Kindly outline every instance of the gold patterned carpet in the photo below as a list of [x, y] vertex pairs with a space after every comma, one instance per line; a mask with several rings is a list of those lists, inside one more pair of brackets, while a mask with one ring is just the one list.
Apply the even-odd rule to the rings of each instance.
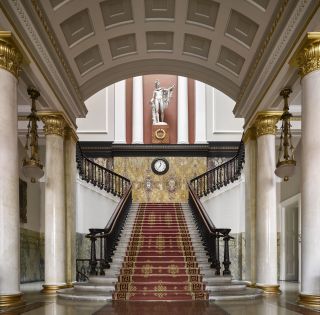
[[198, 267], [190, 236], [183, 212], [180, 204], [173, 203], [159, 204], [145, 203], [140, 205], [134, 224], [133, 231], [127, 249], [126, 254], [115, 289], [113, 296], [113, 300], [125, 300], [172, 301], [195, 300], [208, 300], [208, 294], [205, 290], [205, 285], [202, 281], [202, 276]]

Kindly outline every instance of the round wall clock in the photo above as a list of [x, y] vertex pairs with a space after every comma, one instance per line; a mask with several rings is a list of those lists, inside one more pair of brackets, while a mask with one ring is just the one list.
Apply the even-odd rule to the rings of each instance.
[[166, 173], [169, 169], [169, 165], [168, 161], [164, 158], [157, 158], [153, 160], [151, 166], [153, 172], [158, 175], [162, 175]]

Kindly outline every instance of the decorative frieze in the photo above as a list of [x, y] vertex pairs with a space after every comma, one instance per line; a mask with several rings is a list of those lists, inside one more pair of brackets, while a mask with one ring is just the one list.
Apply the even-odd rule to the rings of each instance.
[[66, 123], [64, 119], [61, 115], [57, 114], [49, 114], [41, 117], [41, 118], [45, 125], [44, 127], [44, 131], [45, 135], [50, 135], [54, 134], [63, 137], [65, 132], [65, 127]]
[[0, 68], [7, 70], [15, 76], [18, 77], [21, 66], [22, 60], [22, 56], [13, 41], [11, 32], [0, 31]]
[[302, 42], [295, 53], [290, 62], [294, 66], [298, 67], [301, 76], [303, 77], [308, 74], [312, 72], [320, 69], [320, 32], [308, 32], [305, 39]]

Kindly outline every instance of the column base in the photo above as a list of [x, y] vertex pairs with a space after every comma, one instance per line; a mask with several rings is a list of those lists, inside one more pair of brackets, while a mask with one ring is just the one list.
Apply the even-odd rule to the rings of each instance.
[[1, 295], [0, 293], [0, 309], [3, 308], [13, 306], [17, 306], [22, 305], [25, 303], [22, 299], [22, 293], [18, 293], [20, 294]]
[[270, 295], [281, 294], [280, 285], [276, 285], [260, 284], [255, 284], [255, 287], [264, 291], [264, 294]]
[[316, 309], [320, 309], [320, 295], [314, 295], [304, 294], [300, 293], [298, 296], [298, 304], [308, 307]]
[[70, 288], [69, 284], [65, 284], [63, 285], [43, 285], [43, 288], [41, 292], [45, 294], [55, 294], [56, 292], [57, 291], [61, 289]]

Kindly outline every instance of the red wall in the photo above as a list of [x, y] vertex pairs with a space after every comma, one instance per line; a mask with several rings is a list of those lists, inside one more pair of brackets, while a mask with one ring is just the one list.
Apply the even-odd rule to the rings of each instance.
[[[164, 121], [170, 126], [170, 144], [177, 144], [177, 107], [178, 77], [175, 75], [170, 75], [156, 74], [154, 75], [147, 75], [143, 76], [143, 116], [144, 123], [143, 127], [144, 133], [144, 144], [150, 144], [152, 139], [152, 115], [150, 101], [152, 97], [154, 88], [154, 84], [156, 80], [160, 80], [160, 87], [167, 88], [172, 85], [175, 84], [173, 95], [170, 101], [169, 106], [165, 111]], [[188, 107], [189, 113], [188, 117], [189, 131], [189, 143], [192, 144], [195, 140], [195, 97], [194, 80], [188, 78]], [[126, 139], [128, 144], [132, 143], [132, 98], [133, 82], [132, 78], [126, 79]]]

